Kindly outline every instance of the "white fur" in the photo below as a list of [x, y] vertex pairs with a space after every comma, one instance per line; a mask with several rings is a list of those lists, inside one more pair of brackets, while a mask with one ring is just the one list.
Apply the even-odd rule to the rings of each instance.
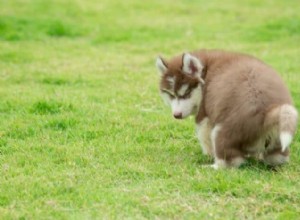
[[175, 83], [175, 77], [168, 77], [167, 80], [170, 84], [173, 90]]
[[238, 167], [242, 165], [245, 161], [245, 159], [241, 157], [237, 157], [233, 159], [232, 160], [230, 165], [233, 167]]
[[[195, 57], [188, 53], [185, 53], [183, 56], [183, 65], [182, 69], [185, 73], [190, 74], [195, 74], [199, 78], [201, 78], [202, 70], [203, 70], [203, 66], [198, 58]], [[196, 71], [197, 72], [193, 73], [193, 71], [190, 67], [191, 63], [192, 64], [196, 67]]]
[[286, 104], [284, 105], [282, 105], [280, 111], [280, 140], [281, 144], [282, 152], [286, 150], [288, 148], [292, 141], [293, 136], [293, 132], [295, 128], [297, 123], [298, 115], [297, 111], [293, 106]]
[[225, 160], [221, 159], [215, 158], [215, 162], [211, 167], [216, 170], [226, 168], [232, 168], [241, 166], [245, 161], [245, 159], [240, 157], [237, 157], [232, 160], [230, 164], [228, 164]]
[[218, 134], [218, 133], [221, 129], [221, 125], [217, 124], [218, 125], [215, 125], [211, 132], [210, 138], [211, 136], [211, 141], [213, 149], [213, 152], [215, 157], [215, 161], [213, 165], [211, 166], [215, 169], [217, 169], [221, 168], [226, 167], [226, 165], [225, 161], [217, 158], [216, 155], [216, 141]]
[[177, 113], [182, 113], [183, 109], [182, 108], [182, 104], [185, 104], [183, 103], [179, 103], [179, 101], [176, 97], [176, 99], [171, 100], [171, 107], [173, 115]]
[[224, 161], [226, 160], [215, 158], [215, 163], [212, 165], [210, 166], [216, 170], [220, 169], [221, 168], [226, 168], [227, 166], [226, 162]]
[[206, 116], [198, 125], [197, 123], [196, 133], [202, 149], [203, 154], [213, 156], [213, 152], [211, 140], [210, 136], [211, 132], [212, 129], [208, 118]]
[[191, 94], [190, 98], [186, 99], [180, 99], [176, 98], [172, 100], [170, 100], [170, 103], [172, 110], [173, 115], [180, 113], [182, 114], [182, 118], [184, 118], [192, 114], [194, 114], [198, 111], [200, 104], [202, 100], [202, 92], [201, 85], [198, 85], [198, 87], [194, 89], [191, 93]]
[[159, 72], [161, 75], [165, 73], [167, 70], [167, 68], [160, 57], [159, 56], [156, 60], [156, 66], [159, 71]]
[[174, 90], [176, 78], [175, 76], [173, 77], [169, 76], [171, 77], [167, 77], [166, 79], [170, 86], [169, 92], [174, 96], [175, 96], [174, 91], [173, 93]]
[[163, 92], [162, 91], [161, 96], [165, 104], [169, 106], [171, 101], [171, 98], [170, 100], [169, 95]]
[[180, 113], [181, 113], [183, 118], [187, 116], [190, 112], [190, 108], [191, 104], [189, 99], [180, 99], [176, 98], [171, 101], [171, 105], [172, 111], [174, 115]]
[[221, 129], [221, 125], [217, 124], [212, 130], [211, 135], [211, 141], [213, 149], [214, 153], [215, 152], [216, 144], [216, 140], [218, 133]]
[[288, 148], [292, 141], [292, 135], [288, 132], [281, 132], [280, 135], [280, 139], [282, 152], [283, 152]]
[[[298, 118], [298, 113], [294, 106], [287, 104], [285, 104], [281, 106], [281, 117], [288, 116], [289, 116], [296, 119]], [[281, 119], [283, 119], [282, 117]]]
[[183, 96], [186, 92], [189, 86], [187, 84], [183, 84], [185, 85], [182, 85], [178, 91], [178, 95], [181, 96]]

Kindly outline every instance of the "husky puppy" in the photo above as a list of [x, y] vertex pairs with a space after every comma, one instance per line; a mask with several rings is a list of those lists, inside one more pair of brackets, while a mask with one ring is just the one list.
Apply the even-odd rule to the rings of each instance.
[[267, 164], [273, 166], [284, 164], [289, 161], [289, 146], [297, 128], [297, 111], [293, 105], [289, 91], [276, 71], [258, 59], [248, 55], [216, 50], [201, 50], [182, 54], [167, 61], [159, 56], [155, 62], [161, 76], [160, 85], [160, 94], [167, 105], [171, 106], [173, 116], [177, 119], [182, 119], [194, 114], [197, 128], [197, 133], [203, 152], [214, 157], [213, 168], [238, 167], [250, 156], [261, 158]]

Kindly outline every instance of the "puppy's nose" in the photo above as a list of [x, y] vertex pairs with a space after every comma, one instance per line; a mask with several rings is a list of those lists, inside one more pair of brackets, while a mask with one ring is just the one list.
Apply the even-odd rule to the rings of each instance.
[[181, 112], [177, 112], [172, 115], [177, 119], [182, 119], [182, 113]]

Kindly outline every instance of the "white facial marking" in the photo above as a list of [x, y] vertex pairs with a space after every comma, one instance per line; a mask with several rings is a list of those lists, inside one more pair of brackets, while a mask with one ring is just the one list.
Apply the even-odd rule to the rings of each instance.
[[166, 79], [170, 84], [171, 88], [173, 91], [175, 84], [175, 77], [169, 77]]
[[189, 100], [181, 99], [176, 98], [176, 99], [173, 100], [171, 106], [172, 106], [172, 110], [173, 114], [180, 113], [183, 115], [186, 115], [189, 111], [190, 106], [191, 104]]
[[163, 100], [166, 105], [170, 105], [171, 101], [170, 97], [169, 96], [169, 95], [164, 92], [161, 92], [161, 96]]
[[181, 109], [179, 107], [179, 103], [178, 99], [173, 99], [171, 102], [171, 106], [173, 114], [174, 115], [176, 113], [180, 113], [181, 111]]
[[198, 113], [197, 112], [198, 110], [202, 100], [202, 91], [200, 83], [191, 93], [191, 95], [190, 97], [186, 99], [182, 99], [176, 98], [171, 101], [171, 106], [173, 115], [179, 113], [181, 113], [182, 114], [182, 118], [184, 118], [192, 114]]
[[167, 68], [160, 57], [159, 56], [156, 60], [156, 66], [159, 71], [160, 74], [164, 74], [167, 70]]
[[178, 89], [178, 94], [179, 96], [183, 96], [186, 92], [189, 86], [190, 85], [185, 84], [184, 85], [183, 84], [179, 90]]
[[175, 77], [168, 77], [167, 80], [168, 82], [174, 84], [175, 82]]

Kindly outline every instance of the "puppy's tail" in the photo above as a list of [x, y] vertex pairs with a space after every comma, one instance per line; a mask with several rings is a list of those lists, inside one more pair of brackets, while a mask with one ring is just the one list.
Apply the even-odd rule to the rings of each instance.
[[297, 111], [293, 106], [285, 104], [286, 105], [282, 105], [280, 109], [279, 122], [280, 139], [282, 151], [284, 151], [288, 148], [292, 141], [293, 136], [297, 128], [297, 125], [298, 115]]
[[273, 127], [274, 125], [278, 127], [278, 133], [281, 145], [281, 149], [283, 153], [287, 148], [288, 148], [292, 141], [292, 140], [297, 128], [298, 114], [297, 110], [291, 105], [287, 104], [284, 104], [273, 109], [268, 113], [265, 121], [265, 125], [268, 127], [272, 126]]

